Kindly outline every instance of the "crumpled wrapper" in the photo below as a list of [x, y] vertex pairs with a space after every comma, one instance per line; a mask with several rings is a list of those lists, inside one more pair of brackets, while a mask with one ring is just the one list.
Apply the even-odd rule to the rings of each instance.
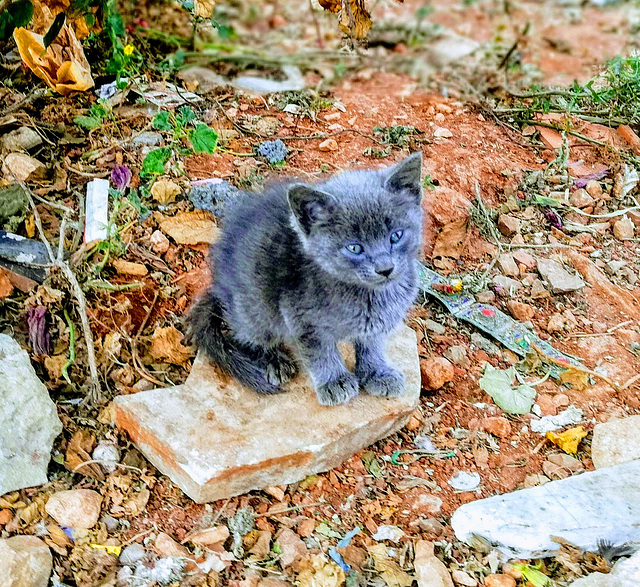
[[94, 86], [89, 64], [84, 54], [82, 46], [69, 26], [65, 25], [53, 43], [45, 49], [43, 41], [43, 35], [18, 27], [14, 32], [14, 38], [23, 61], [33, 72], [37, 76], [45, 81], [49, 87], [63, 95], [67, 95], [74, 91], [86, 91]]

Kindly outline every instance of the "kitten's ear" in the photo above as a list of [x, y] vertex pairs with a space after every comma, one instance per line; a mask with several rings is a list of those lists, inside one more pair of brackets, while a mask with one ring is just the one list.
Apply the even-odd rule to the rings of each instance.
[[314, 224], [318, 222], [329, 218], [333, 210], [333, 197], [328, 193], [318, 190], [311, 186], [303, 184], [294, 184], [289, 187], [287, 196], [289, 205], [293, 214], [304, 234], [309, 235]]
[[416, 152], [390, 168], [387, 172], [387, 178], [384, 186], [390, 191], [395, 192], [403, 192], [415, 199], [415, 203], [419, 204], [422, 198], [421, 180], [422, 162], [422, 152]]

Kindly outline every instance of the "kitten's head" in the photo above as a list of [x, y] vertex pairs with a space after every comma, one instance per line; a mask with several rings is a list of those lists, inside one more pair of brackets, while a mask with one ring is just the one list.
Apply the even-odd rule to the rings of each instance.
[[288, 199], [292, 214], [292, 223], [302, 242], [308, 256], [338, 280], [361, 285], [375, 289], [383, 287], [397, 279], [412, 267], [420, 246], [422, 227], [421, 153], [414, 153], [396, 165], [383, 170], [367, 170], [342, 173], [317, 186], [294, 184], [289, 187]]

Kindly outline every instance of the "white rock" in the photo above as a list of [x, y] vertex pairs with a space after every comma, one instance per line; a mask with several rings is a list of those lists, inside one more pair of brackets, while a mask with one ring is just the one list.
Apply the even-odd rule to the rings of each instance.
[[104, 470], [108, 473], [114, 472], [120, 460], [120, 452], [118, 448], [114, 443], [106, 441], [100, 441], [92, 453], [92, 458], [100, 464]]
[[454, 489], [458, 491], [471, 491], [476, 489], [479, 485], [481, 480], [480, 475], [476, 472], [469, 473], [464, 471], [458, 471], [455, 475], [448, 480], [448, 484]]
[[405, 536], [404, 531], [398, 527], [393, 525], [382, 525], [378, 527], [376, 533], [372, 537], [374, 540], [379, 541], [388, 540], [392, 542], [398, 542], [401, 538]]
[[565, 293], [575, 291], [585, 286], [585, 283], [580, 276], [569, 273], [561, 264], [550, 259], [538, 258], [538, 270], [540, 274], [551, 287], [553, 293]]
[[620, 419], [612, 419], [607, 422], [596, 425], [594, 429], [591, 450], [591, 456], [596, 469], [620, 464], [640, 458], [640, 414]]
[[465, 504], [456, 510], [450, 521], [457, 539], [468, 542], [475, 533], [493, 544], [509, 558], [535, 558], [547, 556], [558, 550], [558, 543], [553, 541], [551, 537], [560, 537], [586, 551], [596, 551], [599, 539], [616, 545], [640, 540], [640, 459], [628, 463], [584, 473], [538, 486]]
[[0, 539], [0, 587], [47, 587], [52, 570], [52, 555], [47, 545], [40, 539], [34, 536], [14, 536], [7, 539]]
[[55, 405], [50, 399], [47, 389], [37, 376], [30, 362], [28, 354], [8, 335], [0, 334], [0, 495], [16, 490], [42, 484], [47, 482], [47, 471], [53, 440], [62, 430], [62, 425], [58, 417]]
[[612, 571], [607, 574], [597, 572], [576, 580], [570, 584], [570, 587], [638, 587], [640, 580], [640, 551], [637, 551], [634, 555], [627, 559], [619, 560], [613, 567]]
[[55, 492], [48, 500], [45, 506], [45, 511], [59, 524], [66, 527], [82, 529], [88, 529], [93, 527], [97, 523], [100, 513], [102, 498], [100, 494], [95, 491], [87, 489], [75, 489]]

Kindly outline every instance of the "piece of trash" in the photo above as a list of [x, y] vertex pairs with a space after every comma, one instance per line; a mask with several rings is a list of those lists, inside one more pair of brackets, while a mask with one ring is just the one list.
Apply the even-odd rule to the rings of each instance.
[[578, 424], [582, 419], [584, 414], [582, 410], [573, 406], [569, 406], [568, 408], [556, 415], [545, 416], [537, 420], [532, 420], [530, 423], [530, 427], [532, 431], [542, 434], [545, 434], [550, 431], [554, 431], [567, 426]]
[[537, 393], [534, 388], [526, 384], [513, 386], [513, 382], [516, 376], [515, 366], [505, 370], [496, 369], [491, 365], [487, 363], [484, 373], [479, 381], [480, 388], [493, 398], [495, 403], [506, 412], [512, 414], [525, 414], [531, 411]]
[[234, 86], [242, 90], [258, 93], [273, 93], [291, 91], [302, 91], [306, 86], [303, 75], [298, 67], [291, 65], [282, 65], [282, 72], [287, 76], [285, 80], [279, 81], [259, 77], [245, 76], [239, 76], [230, 81]]
[[404, 531], [397, 526], [391, 525], [382, 525], [378, 527], [376, 533], [371, 537], [375, 540], [379, 542], [384, 540], [388, 540], [395, 543], [399, 541], [405, 535]]
[[436, 446], [434, 445], [432, 440], [428, 437], [423, 435], [417, 435], [414, 440], [414, 444], [416, 448], [421, 449], [427, 451], [436, 452], [437, 450]]
[[455, 475], [448, 480], [448, 484], [454, 489], [458, 491], [474, 491], [479, 485], [481, 480], [480, 475], [476, 472], [470, 473], [463, 471], [458, 471]]
[[555, 444], [565, 452], [569, 454], [576, 454], [580, 441], [588, 434], [581, 425], [557, 434], [551, 431], [547, 431], [545, 435], [547, 439], [548, 439]]
[[291, 103], [287, 105], [283, 108], [283, 112], [292, 114], [297, 115], [298, 113], [299, 115], [302, 110], [300, 106], [296, 104]]
[[106, 551], [109, 554], [113, 554], [117, 556], [121, 555], [122, 547], [120, 546], [110, 545], [106, 545], [90, 543], [89, 546], [92, 548]]
[[[470, 293], [463, 291], [457, 293], [453, 291], [443, 290], [443, 286], [450, 286], [449, 281], [438, 273], [426, 267], [421, 263], [417, 262], [418, 266], [421, 293], [434, 297], [443, 304], [454, 317], [468, 322], [491, 336], [513, 352], [522, 357], [535, 351], [534, 346], [549, 358], [561, 361], [568, 365], [582, 365], [579, 361], [562, 353], [545, 341], [541, 339], [521, 323], [494, 307], [476, 302], [475, 298]], [[564, 369], [557, 365], [549, 365], [550, 376], [557, 378]], [[482, 312], [487, 308], [491, 308], [495, 314], [490, 316]]]
[[109, 215], [108, 207], [109, 199], [109, 180], [97, 178], [87, 184], [87, 191], [85, 209], [85, 224], [84, 243], [107, 240], [107, 234]]
[[330, 557], [335, 563], [339, 565], [343, 572], [346, 574], [350, 573], [351, 569], [351, 565], [345, 562], [341, 554], [334, 548], [330, 548], [328, 553]]
[[160, 108], [172, 109], [178, 106], [189, 103], [198, 102], [203, 99], [195, 93], [180, 89], [172, 83], [165, 82], [161, 83], [144, 84], [139, 87], [132, 87], [131, 90], [140, 94], [149, 102]]
[[343, 536], [340, 533], [334, 530], [325, 522], [322, 522], [315, 527], [315, 532], [327, 538], [339, 539]]
[[0, 230], [0, 266], [39, 283], [43, 283], [48, 274], [48, 270], [45, 266], [49, 264], [50, 260], [46, 248], [42, 242], [26, 238], [15, 234]]

